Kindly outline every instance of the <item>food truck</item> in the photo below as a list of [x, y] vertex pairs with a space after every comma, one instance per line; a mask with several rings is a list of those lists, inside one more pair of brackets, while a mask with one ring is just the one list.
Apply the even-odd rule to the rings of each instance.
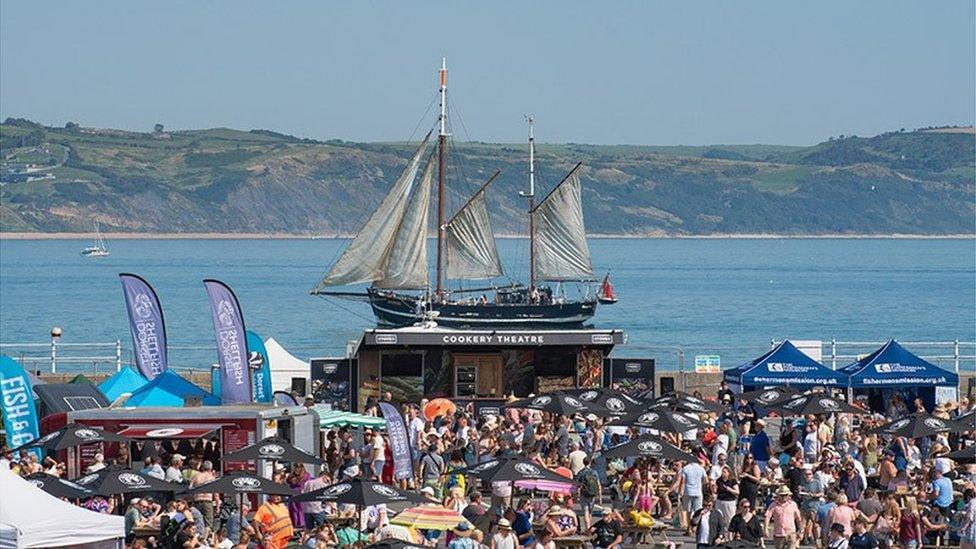
[[[243, 448], [269, 436], [277, 435], [309, 453], [317, 456], [320, 443], [319, 415], [314, 409], [298, 406], [283, 407], [264, 404], [241, 405], [88, 409], [68, 412], [67, 423], [77, 423], [107, 430], [136, 440], [129, 454], [134, 462], [142, 457], [136, 451], [147, 443], [168, 441], [174, 447], [182, 442], [197, 444], [209, 441], [217, 441], [220, 456]], [[118, 454], [118, 445], [109, 443], [104, 445], [86, 445], [68, 455], [69, 477], [75, 477], [93, 461], [95, 453], [104, 452], [107, 459]], [[251, 467], [246, 463], [227, 463], [220, 459], [220, 470], [228, 471]], [[272, 463], [259, 464], [261, 473], [268, 477]]]

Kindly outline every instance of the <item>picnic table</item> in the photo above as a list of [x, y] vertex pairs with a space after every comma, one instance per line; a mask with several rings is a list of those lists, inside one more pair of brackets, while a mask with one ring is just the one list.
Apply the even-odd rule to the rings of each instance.
[[584, 535], [571, 535], [573, 536], [556, 537], [552, 538], [556, 546], [562, 548], [577, 548], [581, 549], [585, 548], [592, 538], [592, 536]]

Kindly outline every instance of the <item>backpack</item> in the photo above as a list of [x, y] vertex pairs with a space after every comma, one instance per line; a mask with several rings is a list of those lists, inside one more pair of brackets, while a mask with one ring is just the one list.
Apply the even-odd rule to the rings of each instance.
[[169, 548], [176, 547], [176, 540], [179, 533], [183, 528], [185, 521], [177, 521], [165, 514], [160, 517], [160, 545], [165, 548]]
[[595, 497], [599, 494], [600, 483], [596, 473], [591, 469], [588, 468], [581, 471], [581, 486], [580, 488], [582, 495], [590, 498]]

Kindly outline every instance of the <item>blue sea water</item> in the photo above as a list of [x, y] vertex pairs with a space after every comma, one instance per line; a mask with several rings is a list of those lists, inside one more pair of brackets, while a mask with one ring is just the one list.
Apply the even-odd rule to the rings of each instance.
[[[690, 365], [695, 354], [719, 354], [725, 367], [734, 365], [768, 350], [771, 339], [814, 339], [871, 342], [894, 338], [903, 341], [976, 341], [976, 245], [973, 240], [809, 239], [595, 239], [590, 242], [595, 268], [601, 273], [610, 269], [621, 302], [613, 306], [601, 306], [593, 322], [598, 327], [623, 329], [629, 340], [614, 355], [658, 358], [659, 368], [677, 368], [679, 347]], [[217, 277], [235, 289], [242, 304], [248, 328], [275, 339], [300, 358], [338, 355], [372, 323], [368, 304], [314, 298], [308, 293], [346, 242], [339, 240], [117, 240], [108, 242], [112, 254], [105, 258], [83, 258], [78, 253], [88, 242], [73, 240], [0, 240], [0, 343], [49, 342], [48, 332], [55, 324], [63, 329], [62, 343], [122, 341], [128, 356], [130, 343], [118, 272], [141, 273], [157, 290], [164, 310], [174, 366], [205, 369], [216, 359], [213, 331], [202, 280]], [[502, 260], [524, 279], [525, 240], [501, 240]], [[3, 351], [14, 356], [31, 354], [21, 348], [4, 347]], [[579, 290], [574, 286], [567, 291], [571, 297]]]

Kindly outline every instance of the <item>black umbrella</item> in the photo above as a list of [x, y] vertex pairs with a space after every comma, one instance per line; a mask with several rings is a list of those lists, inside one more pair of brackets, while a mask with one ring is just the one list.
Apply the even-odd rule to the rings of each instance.
[[570, 416], [576, 414], [585, 414], [590, 413], [605, 414], [609, 412], [605, 408], [594, 403], [588, 403], [575, 396], [560, 392], [556, 392], [517, 400], [504, 405], [509, 409], [528, 409]]
[[73, 482], [51, 475], [40, 472], [24, 477], [27, 481], [54, 497], [72, 499], [84, 499], [96, 495], [86, 488]]
[[938, 418], [926, 412], [915, 412], [905, 417], [870, 430], [866, 433], [912, 438], [913, 439], [927, 437], [938, 433], [963, 430], [951, 421]]
[[683, 414], [660, 408], [652, 408], [642, 412], [632, 413], [610, 422], [607, 426], [630, 426], [651, 429], [662, 432], [675, 433], [683, 433], [691, 430], [708, 428], [707, 424], [696, 419], [690, 418]]
[[333, 502], [340, 504], [350, 504], [359, 507], [365, 507], [382, 504], [403, 503], [430, 503], [423, 496], [417, 493], [402, 490], [382, 483], [354, 478], [350, 480], [337, 483], [293, 497], [292, 502], [312, 501]]
[[577, 389], [564, 391], [563, 394], [576, 397], [585, 404], [594, 404], [614, 415], [621, 415], [639, 410], [646, 407], [638, 401], [620, 391], [606, 388], [593, 388], [591, 389]]
[[284, 439], [276, 436], [271, 436], [249, 446], [225, 455], [222, 459], [226, 462], [237, 462], [261, 459], [294, 463], [301, 463], [321, 465], [326, 462], [296, 447]]
[[960, 464], [969, 464], [976, 463], [976, 448], [971, 446], [969, 447], [963, 448], [943, 455], [942, 457], [948, 458]]
[[185, 488], [181, 484], [169, 482], [152, 477], [135, 470], [114, 468], [106, 468], [97, 472], [77, 478], [72, 481], [97, 495], [108, 496], [118, 494], [165, 492], [182, 492]]
[[195, 487], [187, 491], [188, 495], [213, 493], [228, 494], [258, 494], [292, 496], [296, 492], [288, 486], [280, 484], [266, 478], [247, 471], [234, 471], [226, 474], [214, 480]]
[[479, 464], [455, 470], [450, 472], [473, 476], [487, 482], [513, 482], [534, 480], [535, 481], [544, 480], [567, 484], [576, 484], [573, 480], [540, 466], [536, 463], [520, 457], [506, 457], [492, 460]]
[[129, 438], [118, 435], [113, 432], [73, 423], [59, 429], [12, 451], [18, 451], [22, 449], [35, 448], [51, 451], [58, 451], [82, 445], [104, 442], [130, 442]]
[[958, 426], [961, 432], [970, 431], [976, 431], [976, 411], [971, 411], [951, 421], [954, 425]]
[[728, 407], [719, 403], [707, 401], [686, 393], [670, 393], [654, 399], [651, 403], [649, 407], [680, 409], [691, 412], [698, 413], [720, 413], [726, 411]]
[[842, 400], [822, 394], [809, 394], [796, 397], [780, 404], [769, 407], [786, 417], [839, 413], [860, 414], [868, 414], [865, 410], [853, 406]]
[[601, 453], [605, 458], [630, 457], [651, 457], [664, 460], [696, 461], [696, 457], [692, 454], [688, 453], [673, 445], [656, 437], [645, 435], [614, 447]]
[[761, 389], [742, 393], [735, 398], [744, 400], [758, 406], [767, 407], [783, 403], [796, 397], [803, 395], [804, 393], [798, 390], [788, 387], [777, 387], [769, 389]]

